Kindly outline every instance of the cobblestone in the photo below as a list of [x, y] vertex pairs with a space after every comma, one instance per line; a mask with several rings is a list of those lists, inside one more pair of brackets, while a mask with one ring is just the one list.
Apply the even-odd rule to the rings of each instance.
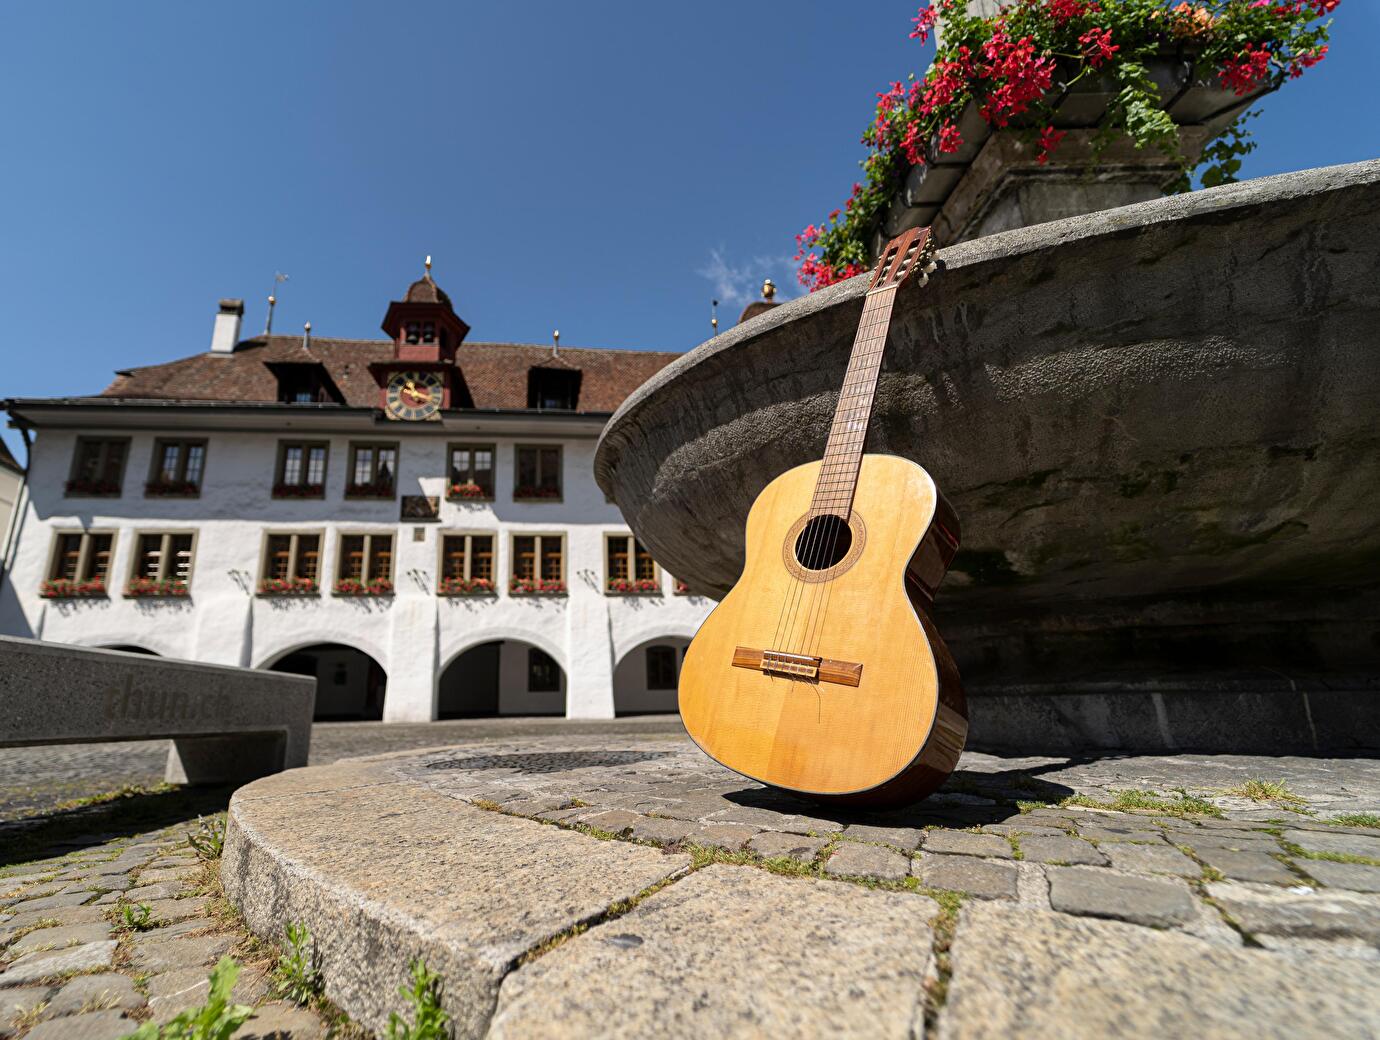
[[893, 846], [907, 852], [913, 852], [920, 846], [924, 832], [915, 828], [899, 828], [860, 824], [849, 824], [843, 832], [845, 838], [854, 841], [872, 843], [882, 843]]
[[1362, 864], [1313, 860], [1300, 860], [1295, 863], [1317, 881], [1330, 888], [1338, 888], [1367, 893], [1380, 893], [1380, 867]]
[[1050, 869], [1050, 899], [1053, 909], [1077, 915], [1117, 919], [1136, 924], [1163, 927], [1186, 923], [1194, 917], [1195, 909], [1194, 900], [1184, 883], [1117, 874], [1110, 870], [1085, 867], [1056, 867]]
[[1101, 851], [1108, 857], [1111, 866], [1115, 869], [1130, 873], [1167, 874], [1196, 879], [1201, 875], [1201, 866], [1178, 850], [1162, 844], [1158, 845], [1122, 843], [1109, 843], [1101, 847]]
[[893, 849], [880, 846], [851, 843], [842, 843], [831, 855], [824, 865], [824, 873], [835, 876], [858, 876], [882, 880], [903, 880], [909, 873], [909, 859]]
[[1003, 858], [1014, 858], [1014, 852], [1009, 842], [1004, 836], [971, 833], [962, 831], [934, 830], [926, 833], [923, 848], [928, 852]]
[[1286, 885], [1298, 883], [1299, 878], [1278, 860], [1262, 852], [1195, 846], [1195, 855], [1209, 867], [1218, 871], [1228, 879], [1263, 882]]
[[1087, 841], [1066, 837], [1034, 836], [1020, 839], [1021, 854], [1024, 859], [1044, 863], [1081, 864], [1103, 866], [1109, 861], [1098, 849]]
[[928, 888], [953, 891], [980, 898], [1015, 900], [1018, 895], [1018, 874], [1014, 864], [984, 860], [969, 856], [943, 855], [923, 853], [912, 863], [912, 873]]
[[750, 850], [765, 858], [783, 857], [806, 861], [813, 860], [828, 843], [828, 839], [780, 832], [761, 832], [749, 839], [748, 846]]

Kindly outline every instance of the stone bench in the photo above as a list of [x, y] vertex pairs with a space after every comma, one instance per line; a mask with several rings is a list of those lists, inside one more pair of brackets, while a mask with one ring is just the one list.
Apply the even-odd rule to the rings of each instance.
[[31, 745], [171, 739], [166, 775], [168, 782], [205, 784], [239, 782], [307, 764], [315, 697], [315, 680], [311, 678], [0, 636], [0, 748]]

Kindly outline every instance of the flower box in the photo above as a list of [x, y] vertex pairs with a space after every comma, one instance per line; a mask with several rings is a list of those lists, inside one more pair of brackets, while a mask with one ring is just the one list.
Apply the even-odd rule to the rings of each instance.
[[606, 590], [609, 594], [620, 595], [647, 595], [660, 594], [662, 590], [660, 582], [655, 579], [609, 579], [606, 584]]
[[512, 578], [509, 585], [509, 592], [513, 595], [565, 595], [567, 591], [566, 584], [562, 581], [556, 581], [540, 579]]
[[273, 578], [261, 580], [258, 585], [258, 594], [266, 596], [316, 596], [319, 592], [319, 588], [315, 579], [293, 578], [278, 579]]
[[351, 483], [346, 485], [344, 494], [346, 498], [365, 499], [392, 499], [395, 495], [395, 484], [391, 481], [379, 481], [379, 482], [359, 484]]
[[333, 586], [333, 594], [340, 596], [391, 596], [394, 591], [393, 583], [389, 580], [383, 579], [376, 579], [368, 582], [352, 578], [337, 580]]
[[188, 481], [170, 481], [154, 480], [145, 483], [145, 497], [198, 497], [200, 490], [199, 483]]
[[492, 493], [477, 483], [468, 482], [464, 483], [455, 483], [450, 485], [447, 492], [447, 498], [451, 500], [488, 500], [492, 499]]
[[129, 598], [186, 597], [189, 593], [188, 583], [183, 579], [167, 579], [161, 580], [146, 578], [133, 578], [128, 584], [125, 590], [125, 596]]
[[678, 595], [690, 595], [691, 592], [688, 584], [680, 579], [674, 579], [673, 594]]
[[324, 484], [292, 484], [280, 482], [273, 485], [273, 498], [292, 498], [311, 499], [324, 497]]
[[107, 596], [107, 590], [102, 578], [89, 581], [76, 581], [64, 579], [44, 581], [40, 587], [40, 597], [52, 599], [71, 598], [100, 598]]
[[77, 495], [107, 497], [118, 497], [121, 493], [121, 484], [113, 481], [78, 478], [69, 480], [65, 483], [65, 492], [69, 495]]
[[562, 496], [559, 488], [540, 486], [523, 486], [516, 487], [513, 494], [514, 500], [538, 501], [543, 500], [559, 500]]
[[[1316, 21], [1336, 8], [1338, 0], [1202, 0], [1174, 5], [1156, 0], [1120, 0], [1116, 4], [1077, 0], [1021, 0], [989, 15], [970, 14], [963, 0], [923, 0], [911, 36], [923, 43], [939, 22], [943, 37], [928, 72], [878, 94], [875, 117], [864, 133], [864, 175], [845, 205], [797, 235], [799, 280], [812, 291], [865, 271], [882, 243], [908, 228], [930, 224], [943, 245], [996, 231], [1188, 190], [1197, 175], [1203, 187], [1230, 182], [1253, 145], [1240, 120], [1254, 101], [1324, 59], [1329, 23]], [[1043, 193], [1040, 199], [1021, 200], [1031, 189]], [[1041, 169], [1053, 160], [1059, 176]]]
[[497, 592], [494, 583], [488, 579], [479, 578], [475, 579], [451, 578], [442, 577], [438, 586], [438, 595], [445, 596], [472, 596], [493, 595]]

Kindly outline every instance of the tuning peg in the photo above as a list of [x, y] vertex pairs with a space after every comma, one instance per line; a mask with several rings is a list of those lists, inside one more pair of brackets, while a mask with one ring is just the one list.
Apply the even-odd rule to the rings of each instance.
[[924, 267], [922, 270], [927, 275], [933, 273], [937, 270], [937, 262], [931, 259]]

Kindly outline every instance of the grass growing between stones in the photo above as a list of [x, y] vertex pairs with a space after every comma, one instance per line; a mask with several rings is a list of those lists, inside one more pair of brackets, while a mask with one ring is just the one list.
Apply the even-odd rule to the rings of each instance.
[[1306, 800], [1290, 791], [1284, 781], [1268, 781], [1261, 778], [1249, 778], [1242, 783], [1234, 787], [1226, 789], [1225, 794], [1246, 798], [1258, 802], [1267, 802], [1277, 804], [1282, 807], [1293, 806], [1301, 807], [1307, 805]]
[[414, 985], [410, 988], [404, 986], [399, 988], [399, 994], [413, 1006], [411, 1025], [396, 1011], [390, 1014], [386, 1037], [390, 1040], [449, 1040], [451, 1033], [448, 1025], [450, 1017], [441, 1006], [441, 987], [439, 975], [429, 970], [422, 959], [418, 958], [409, 963]]
[[1299, 859], [1376, 866], [1380, 866], [1380, 859], [1347, 853], [1327, 851], [1310, 850], [1281, 838], [1281, 844], [1288, 855]]
[[1347, 826], [1380, 829], [1380, 814], [1368, 813], [1345, 813], [1325, 819], [1321, 822], [1337, 826]]
[[323, 980], [319, 965], [319, 958], [309, 931], [305, 925], [298, 922], [290, 922], [284, 927], [288, 947], [280, 954], [275, 971], [275, 991], [281, 996], [299, 1006], [307, 1006], [323, 993]]
[[952, 976], [951, 949], [958, 922], [959, 907], [962, 898], [955, 893], [945, 893], [956, 898], [950, 905], [941, 904], [941, 910], [932, 923], [933, 937], [931, 950], [934, 968], [934, 977], [925, 981], [924, 988], [924, 1035], [930, 1038], [938, 1035], [940, 1013], [946, 1003]]
[[165, 794], [177, 790], [175, 786], [165, 781], [151, 787], [134, 784], [127, 784], [111, 791], [59, 802], [53, 807], [52, 812], [64, 812], [109, 804], [121, 800], [152, 795]]
[[127, 1040], [227, 1040], [253, 1015], [253, 1009], [246, 1005], [232, 1003], [232, 991], [241, 968], [232, 958], [223, 956], [209, 975], [210, 988], [206, 1002], [202, 1005], [185, 1010], [161, 1026], [146, 1021]]
[[1107, 801], [1097, 799], [1084, 795], [1073, 795], [1065, 798], [1058, 803], [1062, 807], [1074, 806], [1124, 812], [1145, 812], [1184, 818], [1199, 816], [1218, 818], [1224, 817], [1222, 811], [1208, 800], [1180, 789], [1172, 799], [1147, 791], [1132, 789], [1110, 790], [1111, 799]]

